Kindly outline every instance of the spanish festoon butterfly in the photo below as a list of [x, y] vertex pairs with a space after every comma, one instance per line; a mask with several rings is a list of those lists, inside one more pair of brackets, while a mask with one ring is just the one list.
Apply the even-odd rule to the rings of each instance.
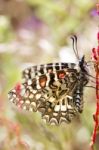
[[75, 35], [73, 38], [72, 36], [73, 42], [73, 49], [75, 53], [75, 54], [79, 60], [78, 63], [79, 64], [62, 62], [60, 63], [54, 63], [44, 64], [36, 66], [32, 66], [23, 70], [22, 74], [23, 82], [19, 84], [8, 93], [9, 99], [12, 102], [20, 108], [24, 109], [25, 110], [32, 111], [36, 112], [37, 111], [41, 113], [43, 119], [45, 119], [47, 123], [51, 124], [55, 124], [57, 125], [62, 123], [63, 122], [70, 123], [75, 116], [76, 116], [83, 111], [83, 94], [84, 88], [88, 82], [89, 78], [87, 64], [85, 60], [85, 56], [84, 56], [80, 59], [79, 59], [78, 52], [76, 47], [77, 43], [77, 38]]

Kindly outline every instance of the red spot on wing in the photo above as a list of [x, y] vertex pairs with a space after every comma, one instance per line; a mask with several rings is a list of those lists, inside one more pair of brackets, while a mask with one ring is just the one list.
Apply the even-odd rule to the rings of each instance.
[[21, 99], [22, 101], [22, 96], [20, 95], [21, 89], [21, 83], [17, 83], [15, 87], [16, 93], [16, 95], [18, 99], [17, 105], [20, 110], [22, 108]]
[[15, 87], [16, 93], [18, 95], [20, 95], [21, 89], [21, 84], [19, 83], [17, 83]]
[[59, 73], [58, 71], [58, 78], [60, 79], [64, 79], [65, 77], [65, 72], [64, 71], [60, 71]]
[[39, 79], [39, 83], [42, 88], [46, 86], [47, 77], [42, 75]]

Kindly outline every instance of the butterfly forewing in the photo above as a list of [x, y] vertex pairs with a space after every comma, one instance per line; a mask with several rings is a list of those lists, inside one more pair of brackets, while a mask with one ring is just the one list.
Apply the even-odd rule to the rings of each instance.
[[64, 69], [68, 70], [66, 69], [70, 70], [68, 69], [74, 69], [76, 65], [73, 63], [50, 63], [48, 64], [44, 64], [36, 66], [33, 66], [26, 69], [22, 72], [22, 77], [24, 80], [24, 82], [29, 79], [32, 79], [41, 75], [44, 75], [45, 73], [45, 75], [50, 73], [55, 72], [59, 70], [66, 70]]

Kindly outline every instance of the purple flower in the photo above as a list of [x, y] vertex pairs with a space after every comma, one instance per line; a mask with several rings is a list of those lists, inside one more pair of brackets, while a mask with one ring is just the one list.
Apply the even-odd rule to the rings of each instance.
[[99, 14], [95, 8], [91, 11], [91, 15], [94, 16], [98, 16]]

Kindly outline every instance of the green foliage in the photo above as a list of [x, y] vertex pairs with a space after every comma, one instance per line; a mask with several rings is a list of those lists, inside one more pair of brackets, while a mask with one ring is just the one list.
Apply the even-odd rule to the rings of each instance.
[[9, 18], [8, 18], [5, 16], [0, 16], [0, 43], [5, 42], [7, 42], [12, 39], [12, 34], [11, 27], [10, 23]]

